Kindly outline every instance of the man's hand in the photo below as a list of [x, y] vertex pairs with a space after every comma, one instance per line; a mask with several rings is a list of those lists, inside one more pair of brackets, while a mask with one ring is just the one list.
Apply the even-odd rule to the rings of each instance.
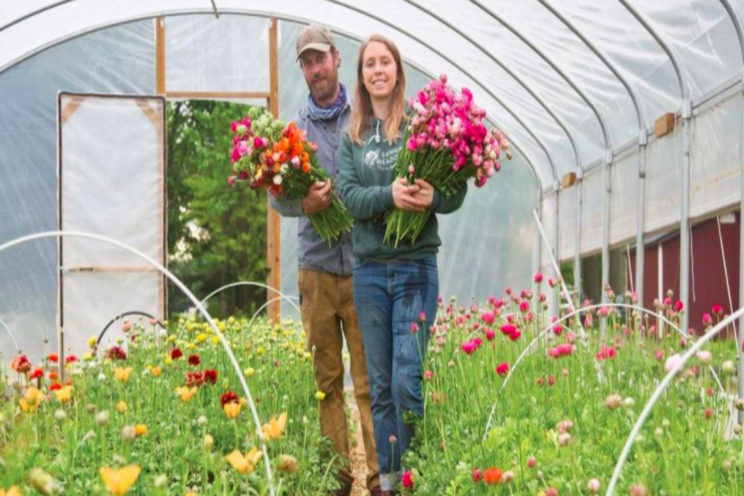
[[316, 181], [311, 187], [307, 195], [302, 201], [302, 207], [305, 215], [310, 215], [324, 211], [330, 206], [332, 198], [332, 192], [331, 181], [328, 180], [324, 182]]
[[422, 179], [415, 179], [415, 185], [419, 186], [419, 190], [412, 194], [413, 197], [423, 203], [424, 207], [427, 208], [431, 206], [433, 202], [434, 194], [434, 189], [432, 185]]
[[415, 211], [420, 212], [424, 211], [426, 206], [421, 199], [416, 197], [415, 195], [420, 192], [420, 186], [415, 184], [410, 186], [408, 186], [406, 178], [399, 178], [393, 182], [392, 189], [394, 205], [399, 209], [406, 211]]

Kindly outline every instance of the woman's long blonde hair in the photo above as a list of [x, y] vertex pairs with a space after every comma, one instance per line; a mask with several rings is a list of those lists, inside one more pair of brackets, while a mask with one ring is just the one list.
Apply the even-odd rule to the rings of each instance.
[[386, 140], [392, 143], [399, 137], [401, 125], [405, 117], [405, 92], [406, 82], [405, 73], [399, 49], [391, 40], [379, 34], [374, 34], [362, 43], [358, 52], [357, 71], [357, 81], [349, 131], [349, 135], [353, 141], [359, 144], [363, 142], [362, 135], [369, 125], [373, 116], [373, 112], [370, 95], [364, 83], [363, 74], [364, 53], [368, 45], [372, 42], [379, 42], [385, 44], [392, 54], [397, 67], [396, 85], [389, 103], [389, 113], [384, 125], [383, 132]]

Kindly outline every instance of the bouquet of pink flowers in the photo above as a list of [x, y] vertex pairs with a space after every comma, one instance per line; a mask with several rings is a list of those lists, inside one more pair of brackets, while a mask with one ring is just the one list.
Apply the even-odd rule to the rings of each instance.
[[[323, 182], [329, 180], [327, 172], [318, 164], [315, 152], [317, 148], [316, 144], [308, 140], [306, 132], [298, 128], [294, 121], [286, 125], [261, 109], [254, 106], [249, 112], [249, 116], [241, 121], [232, 123], [231, 130], [234, 135], [231, 161], [235, 175], [229, 177], [228, 184], [232, 186], [240, 181], [250, 181], [251, 189], [265, 188], [281, 202], [285, 198], [293, 200], [301, 200], [306, 196], [311, 186], [317, 181]], [[309, 221], [321, 238], [329, 244], [343, 233], [349, 232], [353, 225], [353, 220], [335, 192], [329, 209], [308, 216]]]
[[[501, 167], [502, 151], [510, 160], [511, 156], [508, 142], [502, 133], [495, 129], [489, 131], [484, 123], [486, 112], [474, 104], [472, 94], [466, 87], [460, 94], [448, 87], [446, 74], [437, 80], [433, 80], [408, 103], [412, 110], [404, 135], [403, 146], [395, 166], [398, 177], [405, 177], [411, 185], [417, 179], [423, 179], [445, 196], [451, 196], [463, 188], [470, 179], [474, 178], [476, 187], [482, 187]], [[385, 242], [393, 241], [397, 247], [401, 240], [408, 239], [413, 243], [423, 229], [430, 216], [430, 212], [412, 212], [395, 209], [386, 214], [386, 225]]]

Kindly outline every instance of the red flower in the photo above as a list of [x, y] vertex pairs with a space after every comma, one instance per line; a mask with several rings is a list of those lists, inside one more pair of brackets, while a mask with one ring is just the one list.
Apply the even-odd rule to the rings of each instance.
[[503, 362], [496, 367], [496, 373], [503, 377], [507, 375], [509, 371], [509, 365], [507, 362]]
[[497, 468], [492, 468], [487, 469], [485, 473], [485, 480], [486, 484], [490, 485], [499, 483], [503, 475], [501, 470]]
[[197, 387], [201, 386], [204, 382], [204, 377], [202, 373], [197, 371], [198, 372], [186, 372], [186, 383], [187, 387], [192, 387], [196, 386]]
[[56, 353], [52, 353], [48, 356], [48, 360], [52, 363], [57, 363], [59, 359], [58, 355]]
[[183, 354], [179, 348], [174, 348], [171, 352], [171, 354], [170, 355], [172, 360], [176, 360], [184, 356], [183, 355]]
[[109, 350], [108, 354], [108, 358], [112, 360], [126, 360], [127, 356], [126, 351], [122, 348], [118, 346], [114, 346]]
[[32, 367], [31, 363], [26, 355], [18, 355], [11, 363], [11, 369], [19, 373], [28, 373]]
[[61, 384], [57, 383], [53, 383], [50, 387], [50, 391], [60, 390], [62, 388]]
[[234, 392], [230, 391], [228, 391], [222, 395], [220, 401], [223, 408], [227, 404], [233, 402], [239, 402], [239, 398], [238, 397]]
[[58, 377], [58, 373], [53, 371], [49, 373], [49, 379], [52, 380], [56, 380]]
[[217, 380], [218, 374], [216, 370], [210, 369], [206, 369], [204, 372], [204, 376], [205, 382], [209, 383], [210, 384], [215, 384]]
[[40, 368], [36, 368], [30, 376], [29, 378], [32, 379], [36, 379], [44, 376], [44, 371]]
[[200, 359], [198, 355], [194, 354], [189, 356], [188, 361], [189, 365], [194, 366], [198, 366], [200, 363]]
[[71, 355], [67, 357], [66, 356], [65, 362], [68, 364], [74, 363], [74, 362], [78, 361], [78, 359], [75, 355]]
[[401, 483], [403, 487], [408, 488], [413, 488], [414, 484], [414, 482], [412, 474], [410, 471], [406, 471], [402, 476]]

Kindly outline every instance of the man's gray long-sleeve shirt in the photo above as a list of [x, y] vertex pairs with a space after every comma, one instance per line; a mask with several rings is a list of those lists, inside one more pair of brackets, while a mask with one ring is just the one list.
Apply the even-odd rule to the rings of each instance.
[[[304, 214], [302, 209], [301, 200], [277, 199], [270, 195], [270, 206], [284, 217], [298, 217], [298, 248], [299, 268], [308, 269], [340, 275], [351, 275], [353, 266], [353, 258], [350, 233], [344, 234], [329, 245], [321, 239]], [[351, 101], [347, 97], [347, 105], [336, 120], [328, 121], [313, 118], [307, 107], [302, 108], [291, 120], [295, 121], [299, 128], [307, 131], [308, 139], [315, 142], [318, 146], [316, 154], [320, 165], [327, 171], [335, 190], [338, 195], [339, 160], [338, 153], [343, 134], [347, 128], [351, 113]]]

